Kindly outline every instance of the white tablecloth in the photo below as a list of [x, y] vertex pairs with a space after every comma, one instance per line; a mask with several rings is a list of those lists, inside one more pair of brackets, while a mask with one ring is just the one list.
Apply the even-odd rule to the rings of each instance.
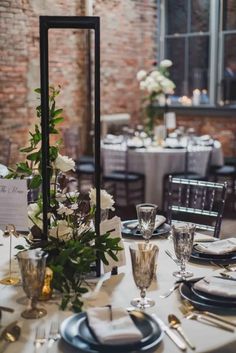
[[[172, 272], [176, 270], [176, 266], [172, 260], [165, 254], [165, 249], [172, 249], [172, 242], [166, 239], [160, 239], [156, 241], [160, 249], [158, 257], [157, 271], [157, 275], [147, 293], [149, 297], [154, 299], [156, 303], [154, 307], [147, 310], [148, 313], [154, 313], [166, 323], [168, 314], [174, 313], [181, 319], [183, 327], [187, 334], [196, 345], [196, 353], [236, 353], [236, 334], [194, 321], [185, 319], [179, 309], [181, 301], [178, 291], [176, 291], [169, 297], [163, 300], [158, 296], [163, 293], [173, 285], [174, 279]], [[6, 286], [0, 285], [0, 305], [10, 306], [16, 310], [13, 314], [3, 312], [1, 324], [5, 325], [15, 320], [20, 320], [22, 327], [22, 332], [19, 341], [10, 344], [5, 348], [4, 353], [42, 353], [47, 351], [47, 344], [42, 348], [35, 349], [34, 342], [36, 327], [41, 325], [45, 327], [47, 336], [51, 321], [57, 319], [60, 321], [73, 314], [69, 311], [60, 311], [58, 307], [59, 300], [55, 299], [45, 302], [40, 303], [48, 312], [47, 316], [39, 320], [27, 320], [22, 318], [20, 314], [26, 307], [27, 301], [21, 286]], [[130, 307], [130, 300], [139, 294], [132, 277], [128, 247], [129, 242], [125, 241], [127, 253], [127, 265], [119, 269], [119, 274], [115, 276], [106, 275], [97, 281], [96, 288], [96, 296], [92, 291], [92, 297], [86, 303], [87, 307], [97, 305], [107, 305], [109, 300], [113, 305], [121, 306], [125, 308]], [[0, 249], [0, 275], [1, 279], [5, 275], [8, 268], [8, 251], [9, 239], [4, 239], [0, 237], [0, 243], [4, 244]], [[80, 351], [68, 345], [62, 339], [54, 343], [52, 348], [47, 352], [58, 353], [80, 353]], [[166, 335], [160, 345], [153, 351], [156, 353], [178, 353], [178, 349]], [[188, 269], [194, 272], [195, 276], [207, 275], [217, 268], [209, 265], [203, 265], [188, 263]], [[20, 239], [14, 239], [14, 245], [23, 241]], [[236, 321], [236, 316], [231, 316], [230, 319]], [[188, 347], [187, 353], [193, 352]], [[15, 271], [17, 268], [16, 261], [14, 265]], [[0, 343], [0, 353], [2, 348]]]
[[[163, 179], [165, 175], [177, 172], [184, 172], [185, 158], [186, 149], [171, 149], [159, 147], [149, 147], [145, 149], [144, 148], [129, 150], [128, 155], [128, 165], [129, 171], [143, 173], [145, 176], [145, 202], [156, 203], [160, 208], [162, 205]], [[110, 172], [121, 168], [117, 162], [117, 158], [112, 158], [112, 153], [123, 155], [125, 154], [125, 147], [121, 145], [102, 145], [103, 170], [104, 176]], [[211, 148], [202, 146], [197, 146], [191, 148], [190, 155], [190, 160], [192, 154], [194, 157], [194, 164], [191, 170], [203, 176], [205, 176]], [[221, 148], [221, 144], [216, 140], [212, 151], [211, 164], [221, 166], [223, 163], [223, 153]], [[110, 160], [107, 164], [106, 161]]]

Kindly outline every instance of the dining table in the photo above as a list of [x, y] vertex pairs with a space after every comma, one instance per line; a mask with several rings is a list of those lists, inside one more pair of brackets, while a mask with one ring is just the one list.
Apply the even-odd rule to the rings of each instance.
[[[172, 294], [165, 298], [159, 297], [172, 287], [176, 279], [172, 274], [177, 268], [176, 263], [166, 254], [166, 250], [173, 252], [173, 242], [169, 234], [153, 237], [149, 241], [156, 244], [159, 249], [156, 266], [156, 271], [146, 295], [155, 301], [155, 306], [144, 310], [145, 312], [158, 318], [168, 325], [168, 314], [175, 314], [181, 321], [182, 326], [186, 334], [196, 346], [195, 353], [236, 353], [236, 333], [226, 331], [214, 326], [193, 320], [188, 320], [180, 310], [182, 301], [179, 289], [174, 290]], [[30, 353], [35, 352], [74, 353], [87, 352], [87, 350], [81, 350], [66, 342], [62, 337], [54, 342], [52, 346], [48, 347], [47, 340], [41, 347], [35, 346], [35, 336], [37, 327], [44, 327], [47, 338], [51, 322], [56, 320], [61, 325], [65, 320], [75, 315], [71, 310], [60, 310], [60, 294], [54, 291], [52, 298], [47, 301], [41, 301], [37, 303], [47, 311], [47, 315], [40, 319], [25, 319], [20, 315], [29, 303], [20, 283], [16, 285], [8, 285], [0, 284], [0, 305], [13, 308], [15, 313], [2, 312], [1, 325], [0, 331], [11, 322], [17, 320], [21, 328], [21, 334], [18, 340], [12, 343], [7, 343], [2, 340], [0, 342], [0, 352], [9, 353]], [[139, 291], [134, 282], [129, 251], [129, 245], [134, 242], [143, 242], [142, 238], [123, 237], [126, 264], [118, 269], [117, 276], [110, 273], [103, 274], [98, 278], [90, 278], [89, 283], [89, 292], [84, 295], [83, 299], [84, 303], [83, 309], [85, 312], [88, 308], [108, 305], [120, 307], [127, 309], [131, 307], [130, 301], [139, 295]], [[0, 235], [0, 279], [8, 275], [9, 265], [9, 251], [10, 243], [9, 239]], [[219, 268], [213, 264], [206, 262], [202, 263], [189, 261], [187, 267], [196, 277], [200, 277], [218, 273]], [[150, 350], [150, 352], [161, 353], [172, 353], [181, 352], [168, 336], [164, 334], [162, 339], [157, 346]], [[12, 275], [20, 276], [17, 260], [15, 256], [17, 252], [16, 245], [25, 245], [25, 237], [12, 238]], [[232, 310], [226, 313], [223, 308], [219, 315], [236, 323], [236, 312]], [[186, 352], [192, 352], [191, 348], [187, 348]]]
[[[149, 144], [138, 145], [133, 144], [128, 146], [128, 161], [127, 166], [129, 172], [134, 172], [144, 174], [145, 178], [145, 202], [153, 203], [161, 207], [163, 195], [163, 187], [164, 177], [172, 173], [183, 173], [185, 169], [186, 157], [186, 145], [176, 143], [174, 139], [169, 139], [168, 144], [157, 145]], [[216, 140], [210, 145], [206, 144], [198, 144], [188, 147], [189, 156], [192, 166], [190, 171], [196, 173], [202, 177], [206, 177], [208, 171], [209, 165], [222, 166], [224, 157], [222, 147], [220, 142]], [[127, 147], [127, 143], [122, 142], [123, 140], [115, 139], [102, 142], [101, 150], [103, 165], [103, 173], [105, 176], [112, 172], [121, 168], [118, 158], [122, 159], [125, 155]]]

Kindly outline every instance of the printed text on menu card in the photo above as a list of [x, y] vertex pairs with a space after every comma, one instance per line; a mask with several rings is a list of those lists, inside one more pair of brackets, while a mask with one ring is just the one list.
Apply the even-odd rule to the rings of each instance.
[[21, 231], [28, 231], [27, 206], [27, 189], [26, 180], [13, 179], [11, 180], [4, 179], [0, 179], [0, 229], [4, 231], [7, 224], [13, 224], [16, 228], [16, 230]]

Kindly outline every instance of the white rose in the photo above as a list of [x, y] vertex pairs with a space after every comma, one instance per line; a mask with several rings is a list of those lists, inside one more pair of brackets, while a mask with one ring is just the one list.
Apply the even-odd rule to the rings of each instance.
[[51, 237], [58, 238], [65, 241], [70, 240], [72, 236], [73, 230], [72, 228], [68, 226], [67, 222], [64, 220], [60, 220], [56, 223], [58, 224], [49, 230], [49, 234]]
[[172, 66], [173, 64], [171, 60], [165, 59], [164, 61], [163, 59], [160, 63], [160, 67], [164, 67], [167, 68]]
[[63, 172], [67, 172], [71, 170], [75, 170], [75, 163], [73, 159], [66, 156], [61, 156], [63, 155], [58, 154], [58, 156], [55, 161], [55, 168], [62, 171]]
[[29, 204], [27, 209], [28, 215], [28, 224], [29, 228], [33, 227], [34, 225], [38, 226], [41, 230], [43, 229], [42, 214], [41, 212], [40, 214], [40, 209], [37, 203], [33, 203]]
[[64, 215], [69, 215], [73, 214], [73, 210], [67, 207], [62, 204], [60, 204], [58, 210], [57, 208], [57, 213], [60, 215], [66, 214]]
[[137, 73], [136, 77], [138, 81], [141, 81], [145, 79], [147, 74], [145, 70], [141, 70]]
[[147, 88], [147, 86], [146, 81], [141, 81], [139, 86], [140, 88], [140, 90], [146, 90]]
[[156, 70], [155, 70], [151, 72], [150, 75], [154, 80], [158, 80], [160, 76], [162, 76], [160, 72]]
[[161, 85], [163, 89], [163, 92], [167, 94], [172, 94], [174, 92], [175, 84], [170, 80], [166, 78], [164, 78], [166, 79], [161, 81]]
[[160, 92], [161, 88], [161, 86], [156, 82], [152, 82], [148, 85], [147, 90], [149, 93], [154, 93], [152, 92], [156, 93]]
[[[101, 209], [109, 209], [114, 210], [113, 206], [115, 202], [114, 201], [113, 197], [108, 193], [107, 194], [106, 190], [101, 189], [100, 191], [100, 195]], [[89, 194], [90, 202], [91, 206], [96, 206], [96, 190], [95, 188], [91, 188]]]

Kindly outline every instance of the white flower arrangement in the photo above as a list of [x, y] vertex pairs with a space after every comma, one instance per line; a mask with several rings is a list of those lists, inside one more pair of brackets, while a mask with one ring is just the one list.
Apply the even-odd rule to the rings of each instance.
[[[114, 211], [114, 207], [113, 206], [115, 202], [114, 201], [113, 197], [105, 190], [101, 189], [100, 192], [100, 201], [101, 205], [100, 205], [102, 210], [110, 209]], [[96, 204], [96, 189], [92, 187], [89, 193], [90, 203], [91, 206], [95, 206]]]
[[147, 91], [150, 96], [150, 99], [154, 100], [162, 101], [164, 95], [174, 94], [175, 83], [168, 78], [169, 74], [167, 69], [172, 66], [172, 61], [166, 59], [161, 61], [159, 67], [155, 68], [149, 72], [147, 72], [144, 70], [140, 70], [137, 74], [137, 80], [139, 81], [140, 89], [144, 91]]
[[71, 170], [74, 171], [75, 169], [75, 163], [73, 159], [66, 156], [62, 156], [62, 155], [58, 153], [57, 159], [56, 157], [54, 164], [55, 162], [55, 168], [63, 172], [67, 172]]

